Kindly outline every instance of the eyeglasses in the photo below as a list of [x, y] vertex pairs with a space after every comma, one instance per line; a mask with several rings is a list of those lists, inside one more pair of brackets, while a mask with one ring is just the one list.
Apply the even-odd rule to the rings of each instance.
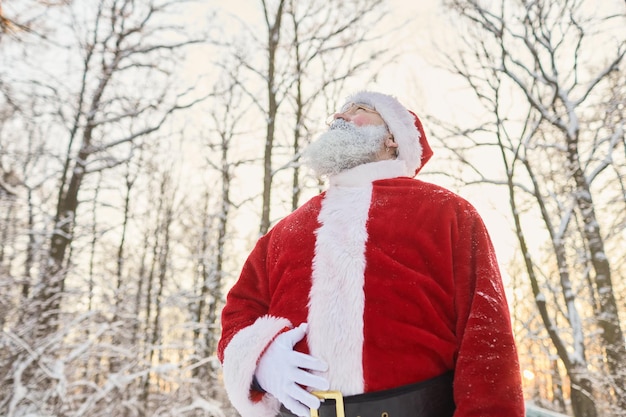
[[374, 113], [378, 113], [374, 108], [368, 105], [361, 103], [356, 103], [352, 102], [347, 104], [340, 110], [340, 113], [353, 114], [360, 110], [361, 111], [369, 112]]
[[326, 124], [329, 125], [333, 122], [335, 118], [335, 114], [343, 114], [352, 115], [356, 114], [360, 111], [365, 112], [379, 114], [374, 108], [365, 104], [352, 102], [345, 105], [336, 113], [332, 115], [328, 116], [327, 121], [326, 119]]

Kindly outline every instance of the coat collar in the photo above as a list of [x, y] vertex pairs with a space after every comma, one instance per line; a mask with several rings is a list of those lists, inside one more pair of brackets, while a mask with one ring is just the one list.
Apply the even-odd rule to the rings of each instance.
[[329, 178], [330, 187], [356, 187], [368, 185], [377, 180], [401, 177], [411, 177], [404, 161], [400, 160], [386, 160], [363, 164], [353, 168], [341, 172]]

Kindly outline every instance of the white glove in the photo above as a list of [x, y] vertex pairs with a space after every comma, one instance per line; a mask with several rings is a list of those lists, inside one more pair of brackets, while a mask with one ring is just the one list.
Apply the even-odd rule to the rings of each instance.
[[293, 348], [295, 344], [304, 338], [308, 325], [304, 323], [298, 327], [285, 332], [276, 337], [262, 356], [256, 369], [255, 375], [258, 383], [266, 392], [272, 395], [294, 414], [305, 417], [310, 415], [310, 409], [317, 409], [320, 405], [320, 400], [299, 385], [316, 390], [328, 390], [329, 382], [323, 377], [311, 373], [308, 371], [326, 371], [328, 367], [326, 363], [321, 360], [310, 355], [295, 351]]

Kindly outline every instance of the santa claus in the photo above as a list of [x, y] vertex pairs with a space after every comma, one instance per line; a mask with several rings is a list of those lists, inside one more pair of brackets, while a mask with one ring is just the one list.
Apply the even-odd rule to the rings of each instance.
[[321, 416], [400, 417], [522, 417], [524, 413], [519, 367], [504, 290], [494, 250], [483, 221], [470, 203], [448, 190], [414, 178], [432, 154], [419, 118], [393, 97], [375, 92], [359, 92], [349, 98], [326, 132], [305, 151], [305, 161], [319, 175], [328, 176], [329, 188], [276, 224], [267, 234], [260, 238], [243, 267], [240, 278], [229, 292], [222, 316], [223, 331], [217, 353], [223, 365], [224, 383], [231, 402], [243, 417], [304, 416], [319, 408]]

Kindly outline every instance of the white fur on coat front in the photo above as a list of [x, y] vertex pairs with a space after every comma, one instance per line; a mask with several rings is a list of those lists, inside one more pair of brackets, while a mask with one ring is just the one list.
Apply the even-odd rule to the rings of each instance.
[[310, 293], [308, 319], [309, 324], [308, 343], [312, 355], [321, 358], [329, 364], [329, 371], [325, 374], [332, 388], [340, 391], [345, 395], [362, 394], [364, 386], [362, 353], [364, 333], [363, 315], [365, 302], [364, 285], [364, 274], [366, 265], [365, 248], [368, 239], [367, 224], [372, 192], [372, 181], [381, 177], [389, 177], [389, 170], [403, 176], [406, 172], [406, 166], [401, 160], [364, 165], [337, 175], [331, 179], [331, 185], [324, 198], [318, 220], [321, 225], [316, 234], [315, 254], [313, 259], [312, 286]]

